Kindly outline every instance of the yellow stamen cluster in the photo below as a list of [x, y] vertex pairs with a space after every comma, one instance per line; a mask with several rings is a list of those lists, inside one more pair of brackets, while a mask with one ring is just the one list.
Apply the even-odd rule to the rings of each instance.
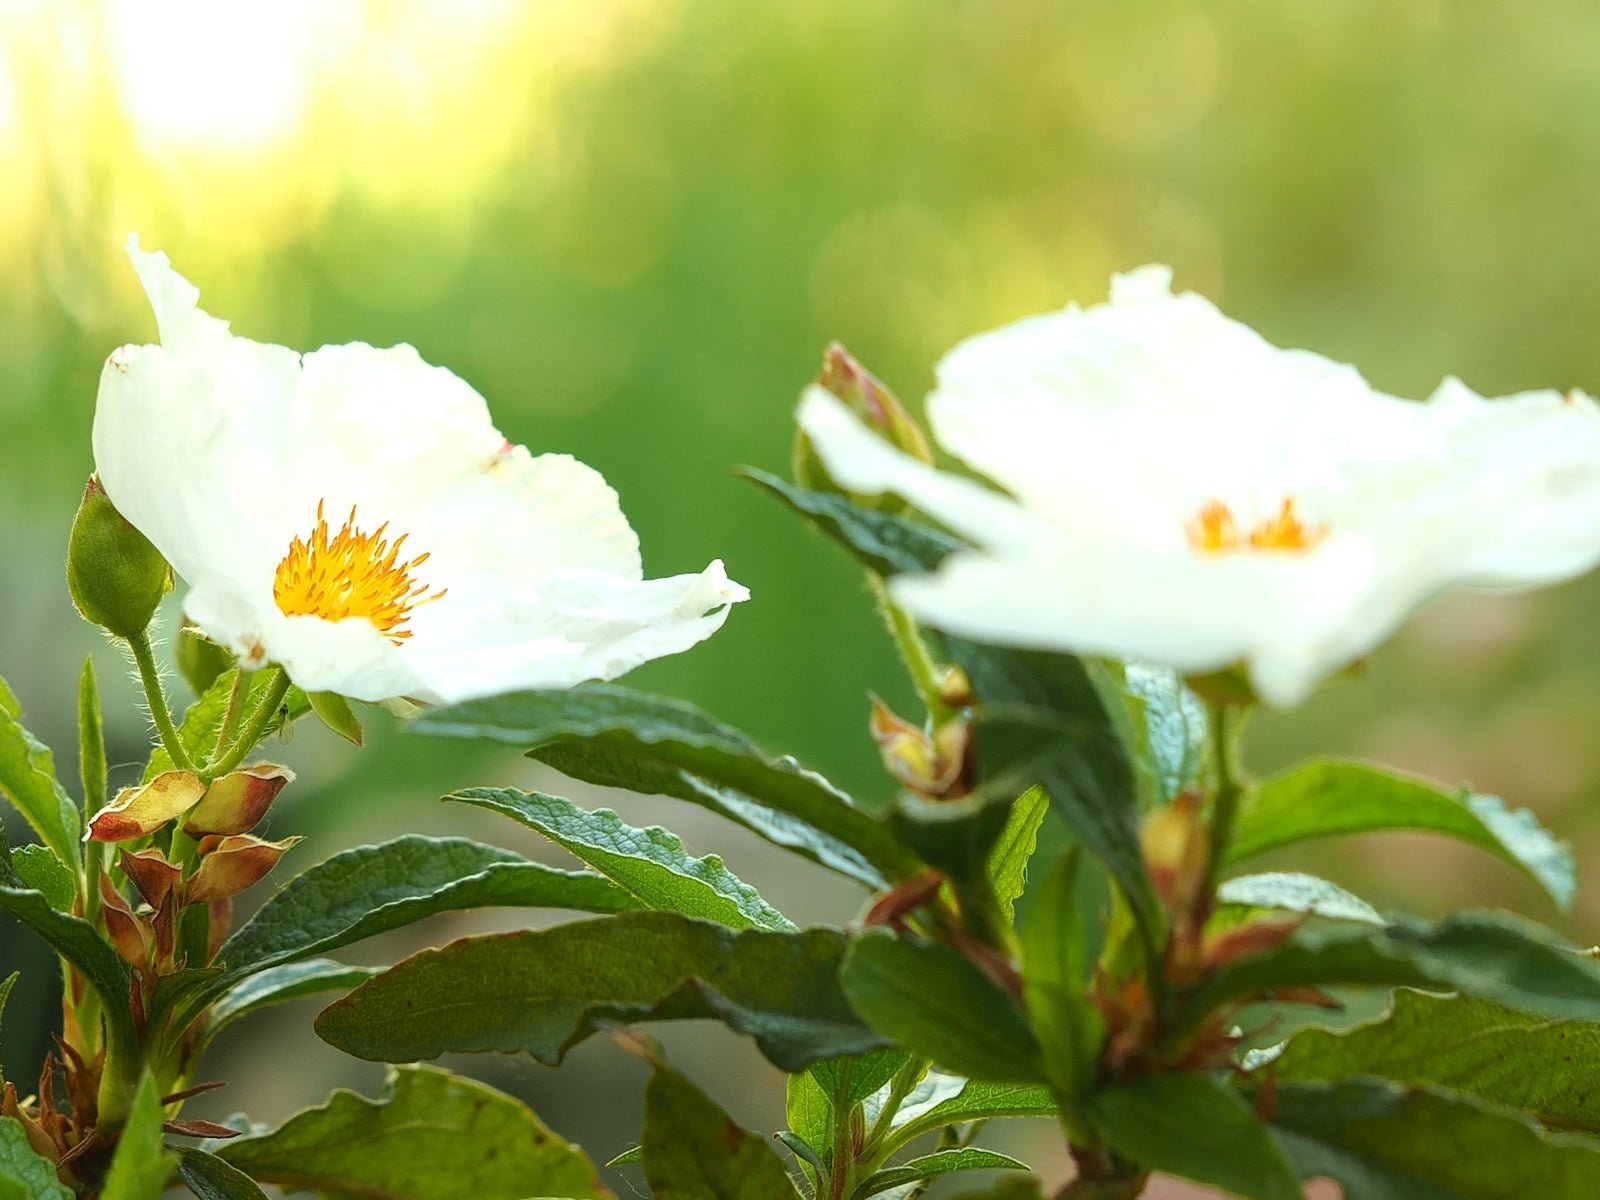
[[391, 542], [385, 535], [387, 521], [369, 534], [357, 528], [355, 507], [337, 533], [331, 533], [324, 514], [322, 501], [318, 503], [315, 526], [308, 538], [295, 537], [275, 573], [273, 593], [278, 609], [287, 616], [314, 615], [333, 622], [354, 617], [367, 619], [397, 646], [412, 634], [404, 627], [415, 607], [444, 597], [445, 590], [434, 591], [414, 579], [411, 572], [431, 556], [425, 552], [402, 562], [399, 556], [407, 535], [402, 534]]
[[1215, 500], [1204, 505], [1197, 516], [1186, 524], [1185, 530], [1190, 546], [1201, 553], [1227, 553], [1246, 549], [1271, 552], [1301, 552], [1311, 549], [1327, 536], [1326, 524], [1307, 526], [1298, 515], [1292, 498], [1284, 498], [1276, 516], [1258, 523], [1247, 532], [1242, 531], [1227, 505]]

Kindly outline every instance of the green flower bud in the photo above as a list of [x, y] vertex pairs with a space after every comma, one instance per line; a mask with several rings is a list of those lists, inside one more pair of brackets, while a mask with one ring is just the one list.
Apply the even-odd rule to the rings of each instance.
[[[866, 369], [838, 343], [833, 343], [826, 351], [817, 383], [848, 406], [861, 421], [891, 445], [919, 461], [932, 464], [933, 456], [926, 435], [890, 390]], [[795, 481], [807, 489], [839, 493], [846, 492], [829, 475], [804, 431], [798, 431], [792, 451], [792, 467]], [[862, 507], [899, 509], [904, 507], [904, 501], [890, 493], [877, 496], [851, 496]]]
[[71, 529], [67, 561], [67, 582], [72, 599], [81, 616], [120, 637], [129, 638], [145, 631], [162, 597], [173, 588], [172, 570], [158, 550], [114, 508], [97, 476], [91, 476]]
[[235, 658], [228, 650], [207, 638], [201, 631], [192, 626], [185, 626], [179, 631], [175, 647], [175, 657], [179, 670], [197, 697], [203, 695], [221, 674], [233, 666]]

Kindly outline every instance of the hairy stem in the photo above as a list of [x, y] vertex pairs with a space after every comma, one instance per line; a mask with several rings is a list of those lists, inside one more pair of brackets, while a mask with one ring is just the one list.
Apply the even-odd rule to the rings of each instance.
[[1210, 826], [1210, 844], [1204, 894], [1209, 896], [1214, 892], [1233, 832], [1233, 827], [1242, 790], [1237, 774], [1234, 753], [1242, 711], [1222, 704], [1212, 704], [1211, 709], [1210, 732], [1214, 776]]
[[174, 724], [155, 661], [148, 631], [142, 631], [128, 639], [146, 697], [148, 707], [163, 744], [175, 767], [181, 770], [194, 772], [196, 767], [181, 742]]
[[913, 683], [935, 725], [950, 715], [950, 711], [941, 698], [940, 671], [930, 654], [916, 622], [890, 600], [884, 578], [869, 574], [872, 591]]
[[219, 756], [207, 766], [204, 774], [207, 779], [215, 779], [236, 768], [264, 736], [290, 686], [288, 677], [280, 667], [273, 666], [265, 669], [273, 673], [268, 684], [262, 690], [262, 695], [250, 714], [237, 738], [226, 751], [219, 750]]

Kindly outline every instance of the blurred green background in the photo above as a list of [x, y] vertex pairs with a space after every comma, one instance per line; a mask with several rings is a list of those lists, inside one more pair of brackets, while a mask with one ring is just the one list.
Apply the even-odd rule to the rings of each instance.
[[[884, 0], [773, 5], [742, 0], [306, 0], [241, 3], [0, 1], [0, 587], [0, 668], [71, 772], [71, 681], [85, 652], [106, 678], [116, 761], [133, 773], [147, 734], [116, 652], [70, 612], [59, 566], [66, 530], [91, 461], [88, 438], [99, 364], [117, 343], [153, 339], [153, 323], [119, 247], [132, 229], [201, 287], [204, 305], [253, 338], [290, 344], [408, 341], [481, 389], [510, 439], [577, 455], [605, 472], [642, 537], [649, 574], [696, 570], [717, 556], [755, 595], [705, 647], [638, 672], [630, 682], [694, 700], [878, 802], [889, 792], [864, 733], [867, 688], [910, 704], [859, 578], [839, 555], [730, 473], [732, 465], [784, 466], [794, 399], [836, 337], [912, 401], [928, 388], [933, 360], [959, 337], [1034, 311], [1103, 298], [1110, 272], [1157, 260], [1275, 341], [1356, 362], [1380, 388], [1422, 397], [1448, 372], [1489, 394], [1542, 386], [1600, 388], [1595, 203], [1600, 184], [1600, 7], [1587, 0], [1495, 4], [1428, 0]], [[1600, 858], [1596, 586], [1584, 581], [1528, 597], [1452, 598], [1421, 616], [1354, 680], [1255, 726], [1250, 755], [1262, 770], [1315, 750], [1363, 754], [1506, 795], [1575, 840], [1586, 880]], [[411, 830], [462, 831], [542, 853], [504, 826], [436, 802], [456, 784], [552, 782], [512, 754], [397, 737], [378, 713], [360, 753], [307, 728], [282, 753], [304, 773], [274, 816], [273, 833], [307, 833], [299, 866], [360, 841]], [[1540, 897], [1506, 868], [1465, 851], [1403, 837], [1352, 841], [1302, 859], [1384, 902], [1434, 912], [1456, 904], [1507, 903], [1552, 918]], [[309, 1035], [310, 1005], [238, 1030], [208, 1072], [234, 1082], [207, 1110], [275, 1119], [340, 1082], [374, 1082]], [[559, 1073], [505, 1059], [458, 1063], [532, 1099], [555, 1126], [609, 1157], [635, 1135], [641, 1071], [609, 1046], [586, 1046]], [[630, 820], [671, 824], [804, 919], [847, 921], [864, 897], [681, 805], [608, 797]], [[746, 1047], [718, 1031], [677, 1030], [667, 1043], [745, 1123], [776, 1127], [782, 1091]], [[38, 1054], [50, 1002], [37, 987], [6, 1027], [8, 1062]], [[0, 968], [48, 969], [10, 926], [0, 927]], [[425, 927], [428, 940], [527, 919], [501, 914]], [[1600, 885], [1565, 926], [1586, 941], [1600, 925]], [[416, 944], [403, 938], [362, 949], [373, 961]]]

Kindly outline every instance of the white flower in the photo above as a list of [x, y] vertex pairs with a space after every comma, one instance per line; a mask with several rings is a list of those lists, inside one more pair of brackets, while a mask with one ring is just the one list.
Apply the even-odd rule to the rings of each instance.
[[426, 364], [410, 346], [338, 345], [305, 354], [240, 338], [197, 307], [198, 293], [160, 253], [144, 254], [130, 238], [129, 253], [155, 311], [162, 344], [118, 348], [103, 370], [94, 425], [96, 469], [113, 504], [158, 547], [190, 587], [183, 606], [187, 617], [251, 668], [277, 662], [300, 687], [371, 701], [402, 696], [437, 704], [524, 687], [558, 687], [617, 676], [645, 661], [684, 650], [719, 629], [731, 604], [749, 595], [714, 562], [700, 574], [644, 581], [636, 536], [599, 473], [563, 454], [533, 455], [501, 437], [480, 395], [449, 371]]
[[894, 579], [894, 600], [934, 627], [982, 641], [1146, 661], [1197, 674], [1245, 664], [1258, 695], [1273, 705], [1295, 704], [1326, 676], [1374, 649], [1415, 607], [1451, 587], [1525, 588], [1584, 572], [1600, 558], [1600, 411], [1588, 396], [1539, 391], [1488, 401], [1450, 378], [1423, 404], [1379, 394], [1352, 368], [1305, 351], [1279, 350], [1196, 294], [1171, 294], [1169, 269], [1151, 266], [1113, 280], [1111, 303], [1027, 319], [962, 343], [942, 361], [927, 412], [939, 443], [1009, 494], [913, 462], [870, 434], [831, 396], [814, 387], [802, 399], [798, 418], [836, 481], [859, 493], [897, 492], [973, 544], [929, 574]]

